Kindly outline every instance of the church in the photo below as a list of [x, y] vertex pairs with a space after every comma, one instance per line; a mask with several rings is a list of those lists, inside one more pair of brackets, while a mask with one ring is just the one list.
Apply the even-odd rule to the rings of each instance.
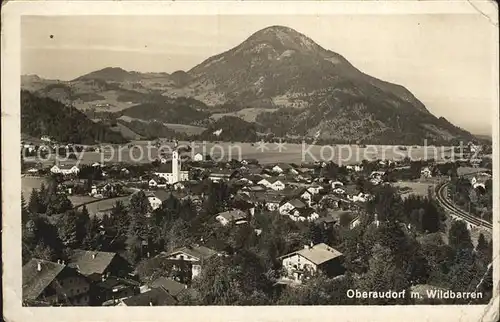
[[173, 184], [182, 181], [187, 181], [189, 178], [189, 171], [181, 171], [181, 160], [177, 151], [172, 151], [172, 160], [171, 164], [162, 164], [158, 170], [158, 171], [154, 173], [157, 176], [165, 178], [168, 184]]

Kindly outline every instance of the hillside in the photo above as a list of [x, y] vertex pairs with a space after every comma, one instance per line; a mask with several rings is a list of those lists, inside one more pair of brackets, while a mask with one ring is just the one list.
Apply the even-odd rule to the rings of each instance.
[[258, 140], [258, 127], [253, 123], [247, 122], [237, 117], [231, 116], [225, 116], [210, 124], [208, 128], [195, 139], [199, 140], [216, 141], [254, 142]]
[[205, 124], [207, 119], [210, 115], [207, 111], [207, 106], [201, 102], [191, 98], [174, 98], [176, 99], [163, 98], [161, 101], [139, 104], [116, 113], [117, 118], [121, 116], [127, 116], [133, 118], [145, 120], [154, 120], [159, 122], [172, 123], [177, 123], [191, 125], [201, 125]]
[[113, 131], [99, 123], [94, 123], [81, 112], [74, 108], [45, 97], [40, 97], [27, 91], [22, 90], [21, 93], [21, 132], [27, 135], [38, 137], [44, 135], [48, 135], [60, 142], [67, 142], [83, 144], [91, 144], [100, 142], [119, 143], [127, 142], [122, 135]]

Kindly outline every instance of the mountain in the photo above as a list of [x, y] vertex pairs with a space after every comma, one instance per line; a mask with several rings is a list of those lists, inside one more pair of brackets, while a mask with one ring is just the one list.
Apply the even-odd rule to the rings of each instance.
[[[114, 113], [145, 121], [157, 121], [161, 123], [178, 123], [208, 127], [207, 134], [212, 130], [210, 120], [217, 122], [220, 117], [243, 117], [261, 131], [276, 136], [288, 138], [312, 137], [319, 133], [318, 140], [325, 142], [357, 142], [377, 144], [422, 144], [424, 139], [433, 144], [472, 140], [474, 136], [468, 132], [455, 126], [443, 118], [437, 118], [409, 91], [402, 86], [383, 81], [362, 72], [341, 55], [322, 47], [303, 34], [285, 26], [271, 26], [253, 34], [236, 47], [209, 58], [187, 71], [177, 71], [171, 74], [163, 73], [140, 73], [112, 67], [89, 73], [69, 82], [49, 81], [25, 77], [23, 87], [67, 104], [72, 104], [79, 110]], [[188, 105], [181, 99], [190, 98]]]
[[59, 142], [68, 142], [82, 144], [91, 144], [100, 142], [117, 143], [122, 143], [126, 141], [121, 134], [110, 130], [109, 128], [101, 124], [93, 122], [82, 113], [73, 107], [65, 105], [59, 102], [46, 97], [40, 97], [30, 92], [22, 90], [21, 95], [21, 133], [38, 138], [45, 134], [52, 137]]
[[210, 104], [216, 100], [218, 104], [229, 102], [243, 103], [250, 107], [273, 107], [279, 110], [271, 112], [264, 112], [257, 116], [256, 121], [275, 134], [282, 136], [293, 135], [310, 136], [320, 132], [320, 139], [338, 141], [381, 143], [402, 143], [417, 144], [426, 139], [433, 142], [446, 142], [459, 139], [468, 139], [473, 136], [466, 131], [456, 127], [444, 119], [435, 118], [419, 100], [404, 87], [377, 79], [358, 70], [341, 55], [323, 48], [306, 36], [290, 28], [279, 26], [273, 26], [256, 32], [239, 45], [218, 55], [211, 57], [187, 72], [192, 78], [187, 88], [198, 89], [189, 95]]

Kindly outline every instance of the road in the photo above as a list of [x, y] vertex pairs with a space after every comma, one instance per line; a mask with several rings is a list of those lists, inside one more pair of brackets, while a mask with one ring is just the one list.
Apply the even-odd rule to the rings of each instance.
[[459, 208], [449, 199], [448, 194], [448, 188], [450, 183], [446, 181], [446, 183], [439, 185], [436, 190], [436, 197], [441, 206], [450, 213], [452, 217], [458, 218], [463, 220], [472, 226], [479, 227], [483, 227], [492, 230], [492, 223], [488, 222], [473, 215]]

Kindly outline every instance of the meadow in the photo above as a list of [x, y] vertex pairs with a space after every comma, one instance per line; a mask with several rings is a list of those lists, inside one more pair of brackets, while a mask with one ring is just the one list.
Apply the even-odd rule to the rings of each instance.
[[[218, 142], [178, 142], [182, 145], [192, 146], [192, 151], [187, 154], [191, 156], [197, 153], [204, 155], [210, 155], [213, 160], [244, 159], [256, 159], [262, 164], [266, 164], [279, 162], [300, 164], [318, 161], [332, 161], [342, 165], [354, 164], [365, 160], [399, 160], [408, 156], [413, 160], [433, 158], [444, 161], [453, 159], [451, 147], [409, 147], [405, 150], [400, 150], [397, 146], [373, 145], [362, 147], [355, 145], [334, 145], [328, 146], [293, 144], [284, 144], [281, 149], [277, 143], [267, 143], [262, 146], [258, 143]], [[151, 142], [148, 149], [149, 141], [134, 141], [127, 145], [102, 145], [102, 152], [89, 152], [75, 153], [80, 164], [91, 164], [95, 162], [114, 163], [120, 162], [127, 163], [149, 163], [159, 156], [157, 148], [153, 146], [155, 142]], [[34, 158], [26, 158], [26, 161], [42, 162], [46, 165], [54, 163], [56, 159], [52, 156], [46, 160], [38, 160]], [[161, 143], [167, 156], [172, 149], [172, 142]], [[66, 161], [60, 159], [62, 163], [76, 163], [70, 159]]]

